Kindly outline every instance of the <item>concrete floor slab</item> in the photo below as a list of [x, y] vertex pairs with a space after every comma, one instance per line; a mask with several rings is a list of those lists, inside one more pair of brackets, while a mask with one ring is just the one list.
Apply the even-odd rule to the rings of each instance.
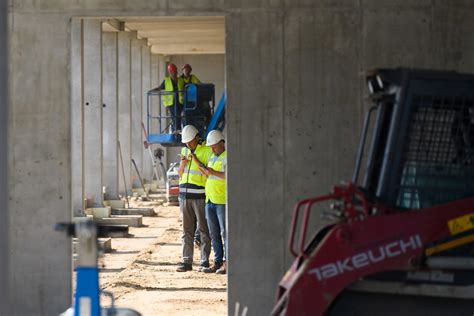
[[157, 215], [153, 209], [154, 208], [125, 208], [121, 207], [123, 208], [112, 208], [112, 215], [139, 215], [144, 216], [153, 217]]
[[139, 215], [111, 215], [110, 217], [106, 218], [95, 218], [94, 221], [99, 224], [112, 225], [127, 225], [130, 227], [139, 227], [143, 226], [143, 221], [142, 223], [143, 216]]

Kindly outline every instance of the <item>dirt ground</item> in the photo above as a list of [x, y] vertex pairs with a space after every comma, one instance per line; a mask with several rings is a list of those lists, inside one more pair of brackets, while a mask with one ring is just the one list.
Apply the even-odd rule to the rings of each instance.
[[[173, 315], [227, 315], [227, 275], [207, 274], [197, 271], [199, 264], [199, 250], [195, 248], [195, 253], [193, 271], [181, 273], [175, 271], [177, 266], [181, 259], [181, 224], [179, 220], [179, 208], [175, 206], [162, 206], [152, 202], [137, 202], [134, 206], [153, 207], [158, 215], [154, 217], [143, 217], [144, 227], [136, 228], [130, 228], [130, 233], [135, 236], [131, 238], [112, 238], [113, 253], [107, 253], [100, 259], [101, 271], [100, 280], [101, 288], [114, 293], [116, 306], [135, 309], [144, 316]], [[103, 304], [108, 305], [108, 298], [103, 298]]]

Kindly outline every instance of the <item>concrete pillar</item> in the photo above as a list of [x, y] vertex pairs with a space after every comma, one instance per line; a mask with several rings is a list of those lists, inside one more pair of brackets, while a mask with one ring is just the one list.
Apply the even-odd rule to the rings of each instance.
[[[135, 161], [140, 174], [143, 176], [143, 149], [142, 134], [143, 134], [141, 125], [143, 118], [142, 100], [143, 96], [142, 89], [142, 47], [144, 40], [141, 40], [134, 38], [131, 44], [131, 98], [132, 102], [131, 109], [131, 115], [132, 119], [131, 124], [132, 142], [131, 146], [132, 157]], [[133, 187], [141, 187], [135, 168], [132, 165], [132, 181]]]
[[119, 171], [117, 146], [118, 134], [118, 114], [117, 107], [118, 95], [117, 82], [118, 78], [117, 71], [117, 32], [104, 32], [102, 35], [103, 54], [102, 58], [103, 70], [103, 117], [103, 184], [107, 189], [107, 198], [114, 199], [118, 198], [118, 181]]
[[[159, 55], [153, 54], [151, 56], [151, 88], [154, 88], [160, 85], [163, 79], [163, 76], [160, 76], [160, 70], [164, 67], [161, 65], [161, 60]], [[151, 98], [151, 104], [150, 108], [152, 116], [158, 116], [159, 114], [158, 108], [159, 104], [159, 98], [155, 96], [155, 97]], [[158, 133], [159, 129], [158, 119], [152, 119], [150, 123], [150, 128], [153, 133]], [[159, 176], [162, 177], [162, 182], [164, 179], [161, 169], [159, 165], [159, 161], [157, 161], [157, 167]], [[155, 149], [159, 148], [164, 150], [166, 154], [166, 149], [166, 148], [158, 144], [153, 144], [152, 148]], [[166, 170], [167, 168], [167, 159], [166, 155], [161, 158]]]
[[[119, 155], [119, 192], [124, 195], [126, 186], [129, 195], [131, 191], [131, 105], [131, 34], [128, 32], [119, 32], [118, 35], [118, 91], [118, 133], [121, 149], [122, 160], [121, 160]], [[122, 167], [122, 161], [123, 160], [123, 170]]]
[[[151, 51], [149, 46], [143, 44], [142, 49], [142, 114], [142, 120], [146, 128], [147, 112], [147, 92], [151, 87], [151, 61], [150, 59]], [[152, 165], [152, 161], [150, 157], [149, 150], [142, 146], [143, 154], [142, 152], [143, 162], [143, 175], [144, 181], [149, 182], [153, 179], [154, 173]], [[142, 134], [142, 144], [145, 139], [143, 132]]]
[[94, 204], [102, 204], [102, 185], [103, 187], [102, 173], [103, 169], [102, 125], [103, 102], [102, 97], [102, 41], [101, 20], [84, 19], [83, 24], [83, 55], [84, 105], [84, 178], [85, 198], [92, 199]]
[[[287, 198], [285, 185], [295, 179], [291, 176], [285, 177], [285, 162], [298, 153], [294, 152], [284, 155], [285, 144], [282, 138], [284, 127], [283, 121], [284, 97], [283, 52], [279, 49], [284, 47], [282, 16], [276, 13], [259, 11], [246, 14], [226, 21], [227, 27], [238, 32], [232, 32], [226, 36], [228, 101], [226, 111], [228, 166], [228, 213], [228, 256], [229, 264], [228, 315], [234, 314], [236, 302], [240, 304], [240, 308], [249, 307], [249, 314], [262, 315], [270, 313], [273, 304], [278, 282], [282, 277], [285, 266], [287, 231], [291, 210], [283, 208]], [[248, 45], [248, 37], [240, 34], [247, 34], [250, 25], [259, 25], [252, 32], [252, 39], [258, 46]], [[240, 238], [250, 233], [252, 238]], [[257, 163], [259, 168], [249, 167]], [[238, 183], [243, 180], [247, 185]], [[242, 124], [240, 120], [247, 122]], [[262, 51], [266, 52], [264, 57]]]
[[7, 92], [7, 67], [8, 63], [7, 58], [7, 13], [7, 3], [1, 0], [0, 5], [0, 201], [4, 201], [2, 209], [0, 211], [0, 293], [4, 294], [0, 296], [0, 315], [9, 315], [8, 306], [8, 279], [9, 271], [7, 259], [9, 255], [8, 248], [9, 241], [8, 236], [8, 203], [6, 202], [8, 198], [7, 174], [8, 166], [7, 161], [8, 157], [7, 148], [7, 121], [8, 123], [7, 114], [8, 101]]
[[71, 174], [72, 180], [71, 191], [71, 198], [73, 215], [78, 216], [83, 212], [84, 197], [83, 156], [83, 125], [84, 121], [83, 117], [84, 113], [82, 69], [82, 19], [72, 19], [71, 26], [71, 58], [70, 56], [71, 82], [71, 160], [72, 167]]
[[[0, 256], [9, 260], [8, 290], [0, 294], [9, 293], [11, 304], [14, 308], [11, 312], [2, 314], [15, 316], [26, 315], [57, 315], [66, 310], [71, 303], [71, 239], [64, 234], [54, 231], [54, 223], [59, 222], [68, 222], [71, 218], [71, 157], [70, 134], [70, 92], [69, 49], [71, 18], [55, 13], [37, 14], [33, 11], [19, 11], [8, 5], [10, 28], [9, 36], [9, 81], [0, 80], [0, 85], [9, 82], [8, 131], [8, 198], [2, 199], [9, 209], [9, 221], [0, 221], [8, 225], [8, 256]], [[0, 209], [0, 214], [4, 213], [4, 205]], [[0, 134], [2, 139], [5, 135], [2, 130]], [[0, 102], [0, 108], [4, 108], [4, 103]], [[1, 149], [0, 157], [6, 152]], [[0, 229], [1, 236], [6, 230]], [[6, 73], [0, 70], [0, 76]], [[0, 147], [6, 142], [0, 141]], [[2, 189], [0, 195], [7, 192]], [[5, 128], [2, 122], [0, 129]], [[15, 21], [21, 21], [19, 26]], [[5, 12], [2, 8], [0, 15]], [[0, 181], [5, 179], [3, 174]]]

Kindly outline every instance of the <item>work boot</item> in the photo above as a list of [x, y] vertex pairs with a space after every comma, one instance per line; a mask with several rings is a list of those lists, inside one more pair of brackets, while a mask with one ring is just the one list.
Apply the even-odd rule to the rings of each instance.
[[223, 262], [222, 266], [218, 269], [217, 269], [215, 273], [218, 274], [226, 274], [226, 262]]
[[198, 270], [200, 272], [204, 272], [204, 270], [209, 268], [209, 262], [207, 261], [203, 262], [202, 261]]
[[202, 272], [207, 273], [216, 273], [216, 271], [222, 267], [222, 264], [220, 263], [215, 263], [210, 267], [206, 268], [202, 270]]
[[180, 263], [176, 270], [178, 272], [182, 272], [191, 271], [192, 269], [192, 264], [188, 263], [183, 263], [185, 262], [181, 263]]

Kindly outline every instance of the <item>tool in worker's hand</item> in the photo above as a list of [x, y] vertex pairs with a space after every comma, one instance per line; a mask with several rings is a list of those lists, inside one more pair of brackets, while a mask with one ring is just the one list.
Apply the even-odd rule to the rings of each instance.
[[130, 206], [128, 196], [128, 192], [126, 183], [126, 179], [124, 166], [120, 141], [117, 141], [118, 145], [119, 152], [121, 164], [122, 170], [123, 179], [124, 183], [125, 192], [125, 196], [127, 203], [127, 207], [130, 208]]
[[[149, 196], [146, 190], [144, 183], [140, 174], [138, 168], [134, 159], [132, 158], [131, 160], [134, 166], [135, 170], [137, 174], [142, 187], [144, 191], [146, 198], [144, 199], [149, 200]], [[142, 196], [142, 200], [144, 200], [143, 198]]]

